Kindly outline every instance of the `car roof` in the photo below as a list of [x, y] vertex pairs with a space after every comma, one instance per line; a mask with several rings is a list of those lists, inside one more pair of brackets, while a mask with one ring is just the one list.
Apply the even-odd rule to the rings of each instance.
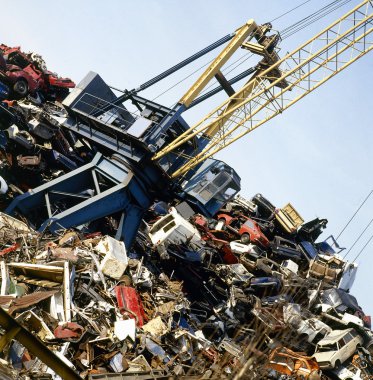
[[350, 329], [340, 330], [333, 330], [322, 339], [318, 342], [318, 345], [326, 345], [328, 344], [337, 342], [338, 340], [344, 336], [349, 332], [353, 330], [352, 328], [348, 328]]

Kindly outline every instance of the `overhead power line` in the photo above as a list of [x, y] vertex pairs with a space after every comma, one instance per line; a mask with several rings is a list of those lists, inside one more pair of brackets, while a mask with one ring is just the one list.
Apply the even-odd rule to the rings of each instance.
[[368, 240], [366, 243], [354, 259], [353, 261], [356, 261], [358, 258], [369, 244], [372, 240], [373, 238], [373, 234]]
[[358, 208], [352, 216], [348, 221], [336, 238], [337, 241], [339, 238], [346, 229], [351, 222], [355, 217], [360, 210], [367, 201], [373, 192], [373, 190], [370, 191], [370, 192]]
[[373, 222], [373, 217], [370, 221], [358, 237], [346, 253], [343, 258], [344, 259], [346, 258], [349, 253], [357, 243], [369, 227]]

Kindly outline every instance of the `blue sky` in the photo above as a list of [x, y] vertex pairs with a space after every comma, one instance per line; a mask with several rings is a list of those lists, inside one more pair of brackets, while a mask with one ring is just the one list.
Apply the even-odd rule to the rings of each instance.
[[[1, 42], [11, 45], [21, 45], [24, 51], [35, 51], [44, 57], [50, 69], [79, 82], [89, 70], [96, 71], [110, 84], [118, 88], [132, 89], [200, 49], [231, 32], [251, 18], [260, 24], [271, 20], [304, 1], [300, 0], [269, 0], [253, 1], [191, 0], [187, 1], [165, 0], [111, 0], [105, 1], [91, 0], [52, 2], [45, 0], [2, 0]], [[373, 134], [372, 123], [373, 53], [370, 53], [281, 115], [216, 156], [236, 168], [242, 179], [242, 194], [248, 197], [260, 192], [279, 207], [291, 201], [306, 221], [320, 216], [330, 221], [324, 236], [337, 235], [362, 201], [372, 189]], [[373, 314], [370, 290], [373, 286], [373, 242], [358, 260], [360, 268], [352, 291], [367, 314]], [[141, 94], [169, 106], [174, 105], [197, 77], [193, 76], [158, 98], [158, 95], [213, 57], [209, 56], [159, 85]], [[351, 0], [347, 5], [316, 23], [282, 42], [280, 55], [284, 55], [360, 2]], [[373, 195], [340, 239], [340, 244], [349, 247], [372, 217]], [[273, 22], [274, 29], [281, 30], [329, 3], [329, 1], [310, 0], [304, 6]], [[184, 114], [190, 124], [198, 120], [223, 99], [223, 95]], [[348, 256], [353, 259], [373, 232], [372, 225]], [[238, 68], [242, 71], [256, 63], [250, 61]]]

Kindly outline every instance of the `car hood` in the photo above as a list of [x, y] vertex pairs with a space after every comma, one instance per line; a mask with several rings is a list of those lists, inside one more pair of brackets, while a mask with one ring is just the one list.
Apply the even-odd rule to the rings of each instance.
[[319, 352], [314, 354], [313, 357], [319, 364], [323, 362], [328, 362], [332, 359], [336, 352], [337, 351], [330, 351], [326, 352]]

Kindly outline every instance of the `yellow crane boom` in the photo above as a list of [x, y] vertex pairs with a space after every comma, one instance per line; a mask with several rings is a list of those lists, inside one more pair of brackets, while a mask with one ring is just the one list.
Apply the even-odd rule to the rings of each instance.
[[[157, 153], [152, 159], [156, 160], [170, 153], [178, 154], [176, 149], [196, 137], [200, 137], [208, 140], [206, 147], [194, 156], [190, 156], [188, 162], [172, 174], [172, 178], [181, 176], [197, 165], [245, 135], [251, 132], [291, 106], [373, 49], [373, 0], [365, 0], [322, 31], [281, 59], [273, 59], [273, 65], [263, 70], [259, 70], [245, 85], [193, 126]], [[243, 42], [242, 47], [253, 51], [252, 44]], [[281, 75], [273, 75], [279, 71]], [[197, 82], [201, 81], [200, 77]]]

